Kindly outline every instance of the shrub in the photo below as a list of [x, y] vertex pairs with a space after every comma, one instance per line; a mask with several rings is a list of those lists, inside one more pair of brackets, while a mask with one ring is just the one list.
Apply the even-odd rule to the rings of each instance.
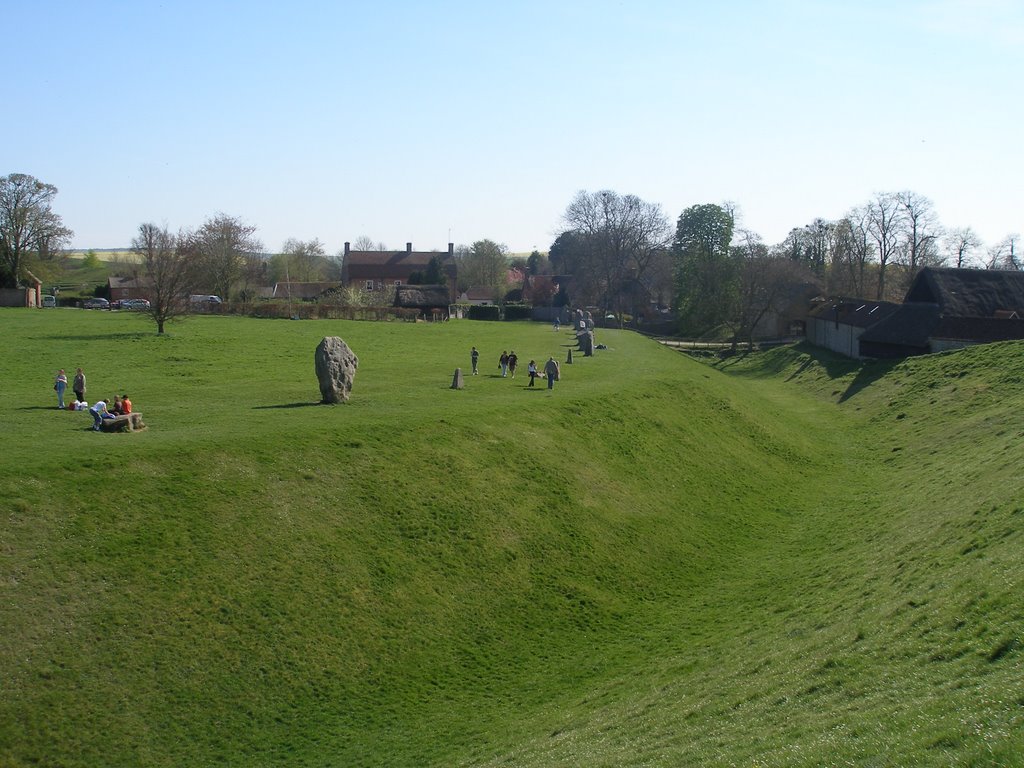
[[469, 309], [469, 319], [476, 320], [490, 320], [495, 321], [500, 320], [500, 308], [496, 305], [472, 305]]

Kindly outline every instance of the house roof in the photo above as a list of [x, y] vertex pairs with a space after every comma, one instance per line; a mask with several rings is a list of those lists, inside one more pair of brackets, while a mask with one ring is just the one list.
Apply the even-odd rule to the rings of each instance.
[[280, 282], [275, 285], [271, 297], [276, 298], [311, 299], [317, 298], [329, 290], [338, 287], [338, 282], [293, 282]]
[[940, 310], [936, 304], [917, 304], [896, 305], [894, 312], [890, 313], [868, 329], [860, 337], [860, 344], [880, 344], [927, 348], [934, 330], [941, 318]]
[[926, 267], [917, 275], [905, 297], [905, 303], [935, 303], [946, 317], [992, 318], [999, 312], [1015, 312], [1024, 316], [1024, 272], [1012, 270], [995, 270], [940, 268]]
[[807, 313], [810, 317], [860, 328], [868, 328], [893, 315], [902, 306], [889, 302], [858, 300], [837, 299], [824, 302]]
[[418, 251], [348, 251], [345, 255], [344, 269], [349, 280], [374, 279], [406, 279], [413, 272], [426, 270], [432, 258], [436, 256], [441, 258], [445, 274], [454, 279], [456, 272], [455, 260], [448, 253], [435, 251], [426, 252]]
[[395, 287], [395, 295], [394, 306], [412, 308], [447, 308], [449, 304], [449, 287], [442, 285], [400, 285]]

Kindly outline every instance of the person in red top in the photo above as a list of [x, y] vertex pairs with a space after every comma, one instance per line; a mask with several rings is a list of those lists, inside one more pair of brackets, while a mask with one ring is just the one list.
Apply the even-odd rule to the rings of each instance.
[[121, 413], [126, 414], [130, 414], [132, 411], [132, 404], [129, 399], [127, 394], [123, 394], [121, 400]]

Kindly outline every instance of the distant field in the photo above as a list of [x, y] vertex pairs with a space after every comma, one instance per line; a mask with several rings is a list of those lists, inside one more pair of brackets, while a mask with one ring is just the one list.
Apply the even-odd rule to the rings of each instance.
[[[608, 349], [565, 366], [553, 392], [498, 375], [499, 352], [514, 348], [522, 360], [565, 359], [573, 340], [545, 324], [458, 321], [434, 324], [264, 320], [230, 316], [191, 317], [161, 338], [140, 314], [58, 310], [0, 310], [0, 379], [6, 398], [0, 474], [0, 766], [83, 766], [552, 766], [882, 766], [1021, 765], [1024, 752], [1024, 669], [1021, 662], [1024, 497], [1019, 450], [1024, 433], [1024, 344], [995, 345], [892, 364], [861, 365], [797, 347], [707, 365], [626, 331], [599, 332]], [[128, 391], [151, 429], [123, 436], [92, 433], [88, 415], [53, 409], [52, 375], [78, 366], [88, 373], [89, 398]], [[351, 403], [319, 406], [312, 353], [324, 334], [344, 337], [361, 359]], [[450, 390], [454, 367], [468, 371], [470, 345], [481, 349], [481, 374]]]
[[84, 258], [90, 251], [95, 254], [98, 259], [102, 261], [110, 261], [118, 259], [135, 258], [131, 250], [126, 248], [120, 249], [114, 249], [82, 249], [65, 251], [64, 254], [71, 258]]

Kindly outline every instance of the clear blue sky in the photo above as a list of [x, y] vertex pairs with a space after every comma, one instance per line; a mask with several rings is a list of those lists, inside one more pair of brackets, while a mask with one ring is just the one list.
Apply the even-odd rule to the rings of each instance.
[[673, 222], [688, 205], [731, 200], [740, 206], [743, 224], [773, 244], [816, 217], [835, 219], [880, 191], [912, 190], [933, 200], [943, 225], [972, 227], [990, 244], [1024, 227], [1024, 3], [1019, 0], [791, 1], [714, 3], [686, 1], [338, 2], [0, 2], [4, 32], [3, 118], [0, 122], [0, 174], [26, 172], [60, 188], [55, 205], [81, 248], [125, 247], [143, 221], [192, 228], [219, 211], [252, 223], [269, 251], [290, 237], [321, 240], [332, 254], [362, 234], [396, 247], [428, 249], [490, 237], [517, 252], [548, 248], [576, 191], [610, 189], [660, 204]]

